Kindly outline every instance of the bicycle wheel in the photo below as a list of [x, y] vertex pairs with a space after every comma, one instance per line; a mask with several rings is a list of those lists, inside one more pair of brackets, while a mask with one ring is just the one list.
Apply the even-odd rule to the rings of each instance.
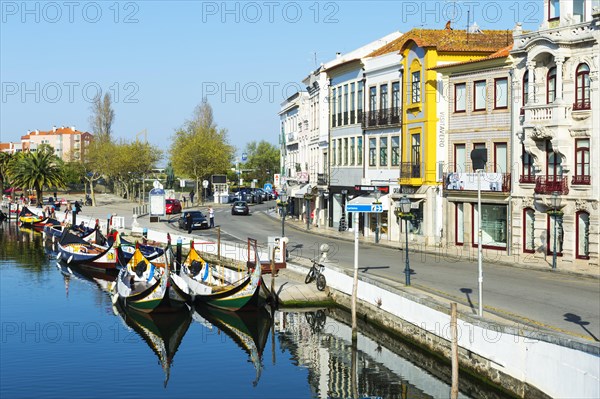
[[316, 282], [317, 289], [320, 291], [324, 291], [324, 290], [326, 286], [326, 279], [324, 275], [323, 274], [319, 274], [317, 277]]
[[315, 270], [312, 266], [305, 278], [305, 284], [308, 284], [312, 282], [315, 278]]

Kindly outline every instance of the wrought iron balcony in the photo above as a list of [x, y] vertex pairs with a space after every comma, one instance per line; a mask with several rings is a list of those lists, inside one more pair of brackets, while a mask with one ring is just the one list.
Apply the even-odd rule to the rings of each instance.
[[590, 110], [591, 108], [591, 103], [589, 99], [584, 99], [586, 100], [580, 100], [574, 103], [573, 106], [573, 110], [575, 111], [586, 110]]
[[581, 175], [579, 176], [573, 176], [572, 179], [571, 184], [574, 185], [590, 185], [591, 183], [591, 176], [589, 175]]
[[417, 163], [418, 164], [407, 162], [402, 162], [400, 165], [400, 179], [420, 178], [422, 174], [421, 173], [421, 165]]
[[537, 176], [529, 174], [531, 175], [520, 175], [519, 179], [519, 183], [526, 184], [532, 184], [536, 183], [536, 177]]
[[400, 108], [396, 107], [397, 108], [388, 108], [377, 110], [373, 110], [366, 112], [362, 121], [363, 127], [367, 129], [372, 128], [377, 128], [379, 127], [396, 125], [401, 123], [401, 119]]
[[565, 195], [569, 193], [567, 178], [562, 176], [538, 176], [536, 179], [536, 184], [534, 190], [535, 193], [540, 194], [551, 194], [554, 192], [559, 192], [561, 195]]

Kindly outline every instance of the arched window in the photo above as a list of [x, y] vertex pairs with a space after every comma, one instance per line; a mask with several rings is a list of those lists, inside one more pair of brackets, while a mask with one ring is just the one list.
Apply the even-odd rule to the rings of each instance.
[[576, 213], [576, 258], [581, 259], [589, 259], [589, 228], [590, 226], [589, 213], [584, 211], [580, 211]]
[[535, 253], [535, 213], [534, 209], [530, 208], [525, 208], [523, 211], [523, 248], [524, 252], [529, 253]]
[[[528, 101], [529, 91], [529, 70], [524, 73], [522, 84], [522, 106], [523, 106], [527, 105]], [[524, 114], [524, 110], [525, 109], [521, 108], [521, 114]]]
[[546, 86], [547, 94], [547, 104], [550, 104], [554, 102], [556, 98], [556, 67], [553, 67], [549, 69], [547, 76], [547, 88]]
[[590, 81], [589, 74], [590, 70], [588, 65], [582, 63], [577, 67], [576, 74], [576, 94], [575, 103], [573, 107], [574, 110], [582, 110], [591, 108], [590, 99]]

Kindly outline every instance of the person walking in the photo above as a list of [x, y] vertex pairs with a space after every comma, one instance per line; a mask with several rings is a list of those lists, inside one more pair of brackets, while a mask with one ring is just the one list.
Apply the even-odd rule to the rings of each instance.
[[210, 228], [214, 228], [214, 210], [212, 206], [210, 206], [209, 209], [209, 214]]
[[194, 197], [195, 193], [194, 190], [192, 190], [189, 195], [190, 199], [190, 203], [191, 205], [189, 206], [193, 206], [194, 201]]
[[189, 235], [190, 234], [192, 233], [192, 220], [191, 213], [187, 212], [185, 217], [186, 219], [186, 227]]

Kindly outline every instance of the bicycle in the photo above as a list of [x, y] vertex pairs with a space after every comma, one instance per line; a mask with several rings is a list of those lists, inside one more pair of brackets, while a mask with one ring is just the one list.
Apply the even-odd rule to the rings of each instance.
[[326, 284], [326, 279], [323, 273], [325, 267], [323, 264], [319, 263], [315, 260], [311, 260], [313, 264], [305, 278], [305, 284], [309, 284], [314, 280], [316, 280], [316, 286], [319, 291], [324, 291]]

